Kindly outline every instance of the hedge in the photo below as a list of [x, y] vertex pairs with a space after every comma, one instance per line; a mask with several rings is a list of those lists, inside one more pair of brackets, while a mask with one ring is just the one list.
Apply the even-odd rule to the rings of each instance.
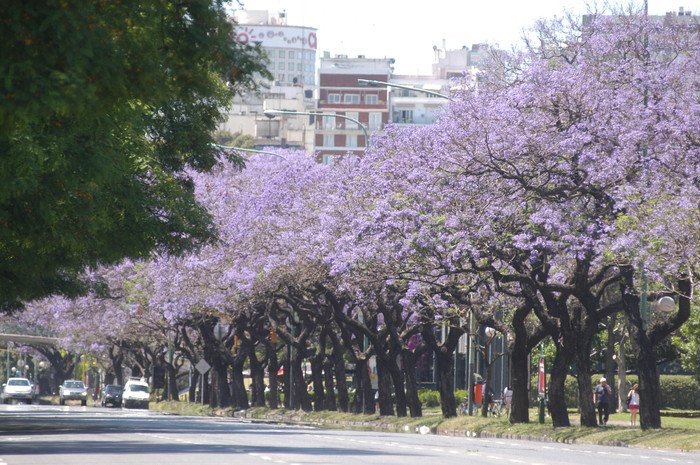
[[[695, 410], [700, 410], [700, 385], [694, 377], [689, 375], [660, 375], [661, 393], [661, 409], [668, 409]], [[576, 378], [568, 375], [565, 384], [565, 397], [568, 408], [578, 408], [578, 390]], [[624, 391], [628, 391], [632, 384], [637, 382], [637, 375], [629, 375], [625, 378], [628, 384]], [[530, 396], [530, 402], [533, 407], [537, 405], [537, 390], [533, 389]], [[592, 376], [591, 383], [592, 390], [597, 385], [600, 379], [601, 375], [597, 374]], [[533, 378], [533, 386], [536, 386], [536, 378]]]

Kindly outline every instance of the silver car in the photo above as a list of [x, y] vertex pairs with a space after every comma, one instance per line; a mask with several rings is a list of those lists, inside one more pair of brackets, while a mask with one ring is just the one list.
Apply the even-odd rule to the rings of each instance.
[[87, 390], [82, 381], [76, 380], [67, 380], [59, 387], [59, 401], [60, 405], [65, 405], [65, 400], [80, 400], [82, 406], [87, 406]]
[[8, 403], [13, 399], [22, 400], [28, 403], [32, 403], [34, 392], [31, 382], [25, 378], [9, 378], [7, 383], [3, 384], [3, 390], [2, 397], [3, 403]]

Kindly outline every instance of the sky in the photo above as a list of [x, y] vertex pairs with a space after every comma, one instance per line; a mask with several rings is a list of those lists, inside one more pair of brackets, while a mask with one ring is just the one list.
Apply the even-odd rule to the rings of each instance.
[[[435, 55], [433, 46], [450, 50], [478, 43], [491, 43], [507, 49], [521, 42], [523, 31], [533, 26], [538, 19], [560, 17], [567, 11], [580, 15], [588, 11], [589, 0], [432, 0], [420, 2], [411, 0], [240, 0], [246, 10], [268, 10], [272, 16], [285, 9], [288, 25], [314, 27], [318, 29], [318, 52], [328, 51], [333, 56], [340, 54], [351, 56], [364, 55], [370, 58], [395, 58], [395, 74], [430, 74]], [[677, 11], [681, 5], [695, 15], [700, 14], [700, 0], [648, 0], [650, 14], [661, 15], [668, 11]], [[633, 0], [638, 5], [642, 6], [642, 0]], [[630, 4], [629, 0], [623, 0], [623, 4]]]

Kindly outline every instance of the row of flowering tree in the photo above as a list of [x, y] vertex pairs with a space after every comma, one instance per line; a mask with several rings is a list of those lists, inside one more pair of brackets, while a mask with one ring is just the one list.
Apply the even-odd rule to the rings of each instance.
[[[411, 130], [392, 128], [375, 137], [364, 158], [326, 167], [304, 153], [280, 152], [286, 159], [256, 157], [242, 170], [224, 158], [210, 174], [192, 173], [196, 196], [211, 214], [219, 238], [183, 256], [157, 255], [147, 261], [92, 271], [96, 285], [89, 295], [71, 301], [57, 297], [31, 304], [22, 318], [88, 349], [106, 353], [116, 375], [127, 359], [144, 368], [161, 365], [169, 374], [174, 392], [179, 363], [204, 359], [212, 366], [207, 397], [213, 405], [265, 405], [267, 378], [269, 406], [278, 407], [278, 373], [281, 367], [292, 382], [284, 383], [286, 406], [305, 409], [374, 410], [374, 399], [368, 372], [369, 357], [376, 356], [380, 414], [422, 415], [414, 369], [421, 354], [434, 354], [444, 417], [456, 415], [453, 379], [454, 353], [469, 316], [503, 334], [510, 356], [514, 422], [528, 422], [528, 355], [537, 344], [550, 337], [557, 348], [548, 391], [554, 425], [570, 425], [564, 397], [564, 378], [575, 363], [582, 425], [597, 424], [591, 394], [591, 344], [609, 315], [626, 315], [639, 363], [642, 427], [660, 427], [656, 346], [689, 318], [693, 279], [697, 275], [700, 166], [700, 35], [697, 25], [660, 24], [631, 13], [623, 16], [595, 17], [584, 27], [570, 20], [538, 24], [524, 51], [498, 54], [479, 77], [478, 89], [465, 82], [435, 125]], [[638, 305], [647, 284], [639, 276], [643, 269], [650, 282], [649, 300], [669, 294], [678, 304], [671, 314], [648, 319]], [[354, 397], [346, 381], [346, 365], [354, 365]], [[250, 368], [252, 397], [245, 395], [243, 369]], [[309, 359], [312, 372], [307, 380], [301, 365]]]

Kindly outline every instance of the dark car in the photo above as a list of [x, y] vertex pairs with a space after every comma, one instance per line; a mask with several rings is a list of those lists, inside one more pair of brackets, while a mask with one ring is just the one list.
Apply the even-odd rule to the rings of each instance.
[[119, 385], [106, 385], [102, 392], [101, 401], [102, 408], [103, 407], [111, 406], [116, 407], [121, 405], [122, 399], [123, 387]]

